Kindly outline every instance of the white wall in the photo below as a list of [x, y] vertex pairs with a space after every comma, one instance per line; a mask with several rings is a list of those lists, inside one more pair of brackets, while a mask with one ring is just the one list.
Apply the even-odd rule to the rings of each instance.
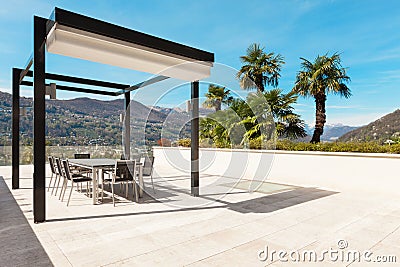
[[[212, 149], [200, 149], [200, 172], [207, 174], [261, 180], [268, 179], [275, 182], [302, 186], [323, 188], [341, 192], [346, 191], [353, 191], [371, 193], [387, 193], [400, 195], [400, 155], [361, 153], [302, 152], [282, 151]], [[190, 148], [178, 148], [154, 147], [155, 169], [159, 174], [176, 172], [178, 170], [190, 174]]]

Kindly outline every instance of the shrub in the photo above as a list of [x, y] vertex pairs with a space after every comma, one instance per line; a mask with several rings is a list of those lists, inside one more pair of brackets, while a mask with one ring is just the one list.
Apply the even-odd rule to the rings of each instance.
[[400, 144], [388, 145], [382, 145], [378, 143], [374, 142], [345, 142], [323, 143], [318, 143], [316, 144], [300, 142], [294, 142], [287, 140], [279, 140], [276, 145], [276, 149], [279, 150], [305, 151], [312, 151], [335, 152], [349, 152], [372, 153], [400, 153]]
[[187, 147], [191, 147], [191, 140], [190, 138], [187, 138], [183, 139], [179, 139], [177, 142], [178, 146]]
[[[248, 145], [250, 149], [262, 149], [296, 151], [309, 151], [332, 152], [348, 152], [371, 153], [387, 153], [400, 154], [400, 143], [391, 145], [385, 144], [380, 144], [376, 142], [343, 142], [321, 143], [314, 144], [306, 142], [294, 142], [287, 139], [278, 140], [275, 145], [272, 139], [262, 144], [260, 137], [249, 141]], [[200, 143], [200, 147], [236, 148], [243, 148], [243, 146], [231, 146], [230, 144], [218, 143], [214, 143], [209, 139], [203, 139]], [[190, 139], [181, 139], [177, 142], [179, 146], [190, 147]]]

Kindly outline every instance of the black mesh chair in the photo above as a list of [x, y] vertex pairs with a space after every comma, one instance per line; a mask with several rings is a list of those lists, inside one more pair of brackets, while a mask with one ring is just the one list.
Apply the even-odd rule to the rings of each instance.
[[[51, 175], [49, 184], [47, 192], [48, 190], [49, 192], [53, 178], [55, 178], [56, 181], [57, 174], [58, 176], [55, 165], [55, 160], [53, 156], [49, 156], [48, 158], [50, 166], [51, 171]], [[55, 186], [55, 185], [56, 184], [52, 185]]]
[[[125, 185], [126, 195], [128, 199], [129, 183], [132, 183], [133, 189], [133, 194], [136, 199], [136, 202], [138, 202], [138, 196], [136, 176], [136, 160], [117, 160], [113, 173], [111, 174], [111, 178], [107, 178], [103, 179], [102, 188], [104, 188], [104, 184], [106, 183], [111, 185], [113, 204], [115, 208], [114, 185], [116, 184]], [[102, 198], [103, 200], [104, 190], [102, 190]]]
[[88, 153], [76, 153], [75, 155], [74, 153], [74, 158], [77, 159], [90, 159], [90, 154]]
[[51, 193], [53, 196], [53, 192], [55, 188], [55, 195], [57, 195], [58, 190], [60, 183], [64, 176], [63, 169], [62, 170], [61, 160], [60, 158], [56, 158], [54, 159], [55, 165], [54, 163], [56, 172], [57, 173], [53, 188]]
[[145, 156], [140, 158], [140, 163], [142, 164], [143, 172], [143, 176], [150, 176], [151, 181], [153, 190], [154, 194], [155, 192], [153, 180], [153, 171], [154, 157], [150, 156], [152, 157]]
[[[80, 174], [85, 173], [91, 173], [91, 170], [85, 168], [74, 166], [70, 166], [70, 170], [75, 173], [77, 173], [76, 172]], [[74, 155], [74, 159], [90, 159], [91, 157], [92, 156], [88, 153], [75, 153]]]
[[[65, 166], [64, 168], [63, 161], [66, 161], [69, 167], [69, 175], [73, 178], [74, 178], [86, 177], [92, 173], [89, 172], [85, 169], [81, 171], [80, 171], [76, 169], [72, 169], [68, 161], [68, 159], [65, 160], [60, 161], [60, 169], [61, 167], [63, 181], [59, 198], [62, 201], [63, 196], [67, 187], [68, 181], [69, 181], [67, 176], [66, 175]], [[90, 181], [87, 181], [86, 186], [86, 192], [89, 197], [90, 194], [90, 190], [89, 192], [90, 186]], [[77, 187], [78, 191], [82, 192], [82, 183], [79, 183], [80, 187], [81, 188]]]
[[72, 175], [69, 165], [69, 164], [67, 160], [63, 160], [62, 162], [65, 176], [66, 180], [65, 178], [63, 189], [64, 187], [63, 193], [61, 199], [61, 201], [63, 201], [66, 189], [67, 189], [68, 181], [71, 181], [72, 185], [71, 184], [71, 189], [67, 203], [67, 206], [69, 206], [69, 203], [71, 198], [72, 192], [74, 188], [74, 184], [87, 183], [93, 180], [91, 179], [93, 178], [87, 177], [89, 176], [77, 175], [78, 174]]

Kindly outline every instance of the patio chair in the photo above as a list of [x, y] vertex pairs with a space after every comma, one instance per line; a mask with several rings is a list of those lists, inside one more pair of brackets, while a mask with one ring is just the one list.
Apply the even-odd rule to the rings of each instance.
[[53, 196], [53, 192], [55, 188], [55, 195], [57, 195], [58, 188], [60, 184], [61, 180], [64, 176], [61, 163], [61, 159], [57, 157], [57, 158], [54, 159], [55, 165], [54, 163], [56, 172], [57, 173], [56, 178], [54, 182], [54, 185], [51, 193]]
[[141, 157], [140, 160], [141, 165], [142, 163], [143, 169], [143, 176], [150, 176], [153, 190], [155, 194], [155, 192], [153, 180], [153, 171], [154, 157]]
[[75, 155], [74, 153], [74, 158], [77, 159], [90, 159], [90, 154], [88, 153], [76, 153]]
[[111, 176], [111, 178], [107, 178], [103, 179], [102, 184], [102, 199], [103, 201], [104, 189], [104, 184], [107, 183], [111, 185], [113, 204], [115, 208], [114, 185], [117, 184], [125, 184], [126, 186], [125, 191], [126, 189], [126, 198], [128, 198], [129, 183], [132, 183], [133, 189], [133, 194], [136, 198], [136, 202], [138, 202], [138, 194], [136, 176], [136, 160], [117, 160], [114, 171]]
[[[69, 168], [70, 176], [72, 176], [72, 178], [78, 178], [83, 176], [86, 177], [92, 174], [91, 171], [83, 168], [74, 168], [69, 164], [68, 159], [64, 160], [67, 161]], [[65, 187], [68, 182], [68, 179], [65, 174], [65, 169], [62, 162], [61, 164], [60, 162], [60, 168], [62, 169], [63, 175], [61, 176], [65, 179], [63, 179], [63, 183], [61, 188], [61, 192], [59, 198], [61, 200], [64, 189], [64, 195], [65, 193], [66, 187]], [[88, 181], [86, 185], [86, 195], [90, 196], [92, 192], [89, 192], [90, 186], [91, 188], [90, 181]], [[79, 183], [77, 187], [77, 191], [82, 192], [82, 183]]]
[[[76, 166], [70, 166], [70, 170], [74, 173], [76, 173], [76, 172], [81, 174], [86, 173], [91, 173], [91, 170]], [[74, 159], [90, 159], [91, 155], [88, 153], [75, 153], [74, 155]], [[82, 187], [79, 189], [82, 190]]]
[[62, 162], [65, 176], [66, 180], [65, 180], [63, 188], [64, 188], [61, 200], [62, 201], [64, 200], [64, 196], [67, 189], [68, 183], [68, 181], [71, 181], [71, 189], [67, 203], [67, 206], [69, 206], [69, 204], [74, 186], [74, 184], [78, 184], [86, 182], [87, 183], [93, 180], [91, 178], [87, 176], [80, 175], [78, 174], [72, 175], [69, 165], [68, 161], [67, 160], [63, 160]]
[[48, 158], [50, 166], [51, 171], [51, 175], [49, 184], [47, 192], [48, 190], [49, 192], [53, 178], [57, 179], [56, 178], [57, 174], [54, 161], [55, 161], [53, 156], [49, 156]]

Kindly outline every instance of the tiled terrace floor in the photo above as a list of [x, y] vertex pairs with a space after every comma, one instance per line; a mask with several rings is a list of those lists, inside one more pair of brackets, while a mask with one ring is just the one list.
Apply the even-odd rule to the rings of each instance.
[[[56, 197], [47, 194], [47, 223], [33, 224], [32, 202], [32, 166], [21, 166], [21, 189], [11, 191], [16, 202], [54, 265], [59, 266], [150, 266], [158, 265], [167, 266], [279, 266], [289, 264], [278, 261], [276, 253], [273, 260], [259, 261], [257, 253], [267, 245], [269, 250], [301, 251], [314, 249], [319, 253], [326, 249], [338, 249], [337, 242], [342, 239], [348, 242], [348, 249], [363, 251], [368, 249], [373, 252], [372, 260], [377, 255], [395, 255], [400, 262], [400, 202], [397, 196], [365, 194], [361, 191], [337, 192], [317, 188], [295, 187], [290, 190], [269, 194], [255, 192], [251, 194], [240, 190], [234, 190], [222, 198], [218, 192], [204, 192], [201, 198], [193, 200], [179, 185], [189, 185], [190, 180], [185, 174], [177, 173], [161, 180], [155, 179], [157, 196], [161, 202], [145, 197], [138, 203], [127, 201], [120, 201], [114, 209], [109, 199], [102, 205], [92, 205], [91, 199], [78, 192], [73, 193], [70, 207]], [[325, 261], [314, 266], [330, 265], [345, 266], [364, 266], [366, 262], [331, 262], [325, 256]], [[3, 209], [3, 201], [14, 201], [2, 186], [0, 216], [10, 216], [9, 210]], [[10, 188], [11, 167], [0, 167], [0, 174]], [[26, 242], [38, 242], [29, 234], [8, 242], [19, 242], [20, 247]], [[5, 231], [13, 232], [3, 226], [8, 221], [0, 217], [2, 237]], [[13, 259], [9, 254], [0, 251], [2, 260]], [[166, 183], [165, 179], [179, 181], [178, 184]], [[38, 257], [45, 257], [38, 249]], [[15, 204], [15, 215], [19, 212]], [[213, 178], [204, 176], [204, 180]], [[45, 261], [37, 265], [46, 265]], [[1, 250], [6, 249], [2, 243]]]

